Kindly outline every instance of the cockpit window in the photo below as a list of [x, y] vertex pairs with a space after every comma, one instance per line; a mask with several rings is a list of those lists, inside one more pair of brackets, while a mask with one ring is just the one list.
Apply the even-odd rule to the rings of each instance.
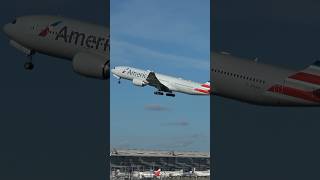
[[12, 22], [12, 24], [16, 24], [17, 20], [15, 18]]

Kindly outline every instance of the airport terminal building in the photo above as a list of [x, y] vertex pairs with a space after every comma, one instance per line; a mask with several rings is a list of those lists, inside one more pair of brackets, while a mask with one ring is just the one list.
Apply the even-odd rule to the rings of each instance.
[[160, 167], [162, 171], [173, 171], [182, 169], [188, 171], [194, 168], [198, 171], [204, 171], [210, 169], [210, 154], [202, 152], [188, 152], [170, 151], [148, 150], [119, 149], [114, 149], [110, 151], [111, 171], [118, 169], [123, 172], [142, 171], [154, 170]]

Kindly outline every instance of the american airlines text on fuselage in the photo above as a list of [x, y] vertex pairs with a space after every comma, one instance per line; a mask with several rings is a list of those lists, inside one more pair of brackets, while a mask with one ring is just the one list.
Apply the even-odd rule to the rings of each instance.
[[146, 79], [147, 78], [147, 74], [142, 73], [134, 71], [130, 69], [127, 71], [128, 76], [129, 75], [134, 76], [139, 78], [143, 78]]
[[73, 41], [75, 45], [78, 45], [80, 43], [81, 46], [85, 46], [84, 45], [88, 48], [94, 49], [92, 48], [98, 49], [101, 45], [102, 42], [103, 49], [106, 53], [108, 49], [109, 51], [109, 42], [110, 42], [109, 38], [103, 37], [98, 37], [94, 35], [88, 35], [84, 33], [75, 31], [71, 31], [70, 35], [68, 32], [68, 28], [69, 27], [65, 26], [60, 30], [55, 38], [55, 40], [63, 39], [65, 43], [73, 43]]

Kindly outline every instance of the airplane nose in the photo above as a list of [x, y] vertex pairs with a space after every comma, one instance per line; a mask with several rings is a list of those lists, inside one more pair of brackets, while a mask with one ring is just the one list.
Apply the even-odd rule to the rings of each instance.
[[111, 71], [114, 75], [116, 71], [115, 69], [111, 69]]
[[7, 35], [8, 35], [9, 29], [9, 24], [5, 24], [3, 27], [3, 32]]
[[13, 31], [12, 26], [11, 24], [5, 24], [3, 27], [3, 29], [4, 35], [5, 33], [8, 37], [12, 38], [13, 34], [12, 29]]

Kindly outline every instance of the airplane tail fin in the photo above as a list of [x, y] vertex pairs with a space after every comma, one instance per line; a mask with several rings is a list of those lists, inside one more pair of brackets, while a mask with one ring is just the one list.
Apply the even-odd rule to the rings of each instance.
[[302, 83], [306, 83], [310, 85], [310, 86], [314, 85], [315, 86], [320, 86], [320, 61], [317, 61], [315, 62], [303, 70], [296, 73], [288, 77], [289, 79], [297, 81]]
[[278, 93], [297, 98], [309, 101], [316, 102], [320, 102], [320, 61], [316, 61], [303, 70], [296, 72], [291, 75], [290, 75], [282, 82], [275, 84], [268, 89], [268, 91], [276, 93]]
[[206, 94], [210, 94], [211, 92], [210, 82], [208, 81], [205, 83], [201, 84], [196, 88], [193, 90]]
[[160, 176], [161, 171], [160, 167], [158, 170], [154, 171], [154, 176], [158, 176], [156, 177]]
[[211, 89], [210, 88], [210, 81], [206, 81], [208, 82], [202, 84], [201, 86], [207, 88]]

